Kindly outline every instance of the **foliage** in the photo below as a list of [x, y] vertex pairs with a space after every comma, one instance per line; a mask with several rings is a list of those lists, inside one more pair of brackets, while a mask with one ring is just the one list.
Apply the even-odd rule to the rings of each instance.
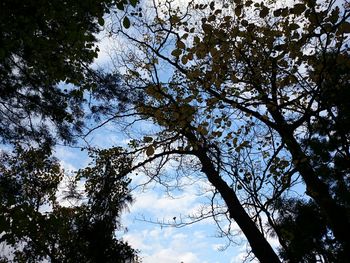
[[23, 142], [27, 139], [34, 140], [41, 144], [45, 141], [51, 145], [58, 138], [68, 141], [73, 140], [72, 135], [74, 131], [80, 132], [83, 124], [82, 119], [84, 114], [82, 106], [84, 91], [91, 89], [85, 79], [93, 73], [89, 66], [97, 56], [98, 51], [96, 35], [103, 29], [104, 21], [104, 15], [116, 7], [122, 9], [128, 5], [136, 6], [137, 1], [90, 0], [86, 1], [51, 1], [47, 0], [33, 1], [14, 1], [6, 0], [1, 2], [0, 24], [0, 136], [3, 142]]
[[[57, 160], [50, 155], [55, 143], [62, 140], [66, 143], [74, 143], [75, 135], [82, 133], [88, 107], [86, 98], [88, 91], [96, 103], [116, 92], [118, 77], [114, 79], [114, 91], [104, 85], [110, 84], [110, 77], [101, 75], [89, 66], [98, 55], [97, 34], [103, 30], [106, 16], [111, 12], [121, 12], [128, 7], [136, 7], [137, 0], [118, 0], [58, 1], [54, 0], [24, 1], [10, 1], [5, 0], [0, 3], [0, 141], [15, 150], [12, 154], [1, 151], [0, 174], [0, 234], [0, 241], [9, 252], [2, 261], [11, 260], [11, 254], [16, 262], [36, 262], [48, 259], [53, 262], [123, 262], [137, 253], [126, 243], [117, 239], [114, 232], [121, 227], [117, 220], [123, 210], [131, 201], [131, 196], [127, 189], [129, 182], [125, 174], [131, 162], [117, 148], [108, 152], [95, 153], [96, 166], [79, 171], [79, 178], [85, 177], [87, 186], [84, 198], [76, 194], [74, 183], [70, 189], [73, 196], [83, 202], [80, 206], [63, 207], [56, 197], [59, 192], [58, 186], [63, 183], [66, 177]], [[93, 115], [97, 118], [104, 111], [91, 109]], [[115, 167], [110, 169], [111, 161]], [[125, 27], [131, 26], [124, 22]]]
[[275, 203], [276, 209], [281, 212], [275, 227], [282, 233], [281, 236], [287, 243], [286, 248], [281, 249], [280, 254], [283, 259], [293, 262], [318, 262], [318, 260], [322, 260], [322, 262], [346, 262], [347, 258], [342, 258], [339, 254], [339, 246], [334, 241], [330, 234], [325, 217], [322, 214], [317, 206], [312, 201], [306, 202], [302, 200], [294, 199], [286, 200], [280, 199]]
[[[130, 142], [135, 152], [148, 158], [133, 168], [144, 167], [149, 163], [159, 164], [146, 172], [153, 179], [159, 177], [166, 162], [178, 160], [179, 166], [193, 169], [195, 177], [204, 175], [214, 188], [211, 212], [219, 227], [222, 216], [236, 222], [246, 236], [254, 254], [262, 262], [281, 262], [266, 239], [265, 217], [279, 240], [283, 257], [290, 262], [312, 261], [319, 257], [331, 261], [349, 257], [350, 239], [345, 230], [350, 228], [349, 205], [349, 104], [346, 99], [349, 82], [349, 64], [350, 7], [347, 1], [322, 0], [316, 1], [302, 0], [291, 3], [240, 0], [204, 3], [191, 2], [185, 7], [175, 7], [172, 1], [154, 1], [152, 9], [126, 11], [122, 21], [118, 18], [118, 32], [129, 41], [120, 57], [126, 73], [123, 79], [126, 91], [120, 91], [120, 74], [99, 75], [88, 67], [98, 53], [95, 36], [104, 24], [103, 14], [115, 5], [122, 11], [128, 3], [135, 8], [136, 1], [88, 1], [84, 3], [41, 1], [39, 9], [35, 3], [6, 1], [1, 4], [0, 93], [0, 136], [4, 142], [37, 141], [42, 147], [40, 151], [16, 148], [15, 158], [4, 155], [1, 175], [2, 227], [7, 233], [0, 238], [15, 248], [17, 261], [35, 261], [48, 257], [62, 261], [95, 261], [99, 258], [107, 262], [121, 251], [132, 252], [127, 245], [116, 240], [113, 234], [121, 207], [131, 199], [126, 189], [129, 182], [123, 176], [130, 168], [130, 160], [118, 149], [98, 152], [94, 166], [78, 172], [78, 178], [86, 178], [86, 195], [88, 200], [80, 206], [64, 208], [57, 203], [55, 196], [62, 174], [56, 161], [47, 155], [55, 140], [55, 134], [67, 141], [72, 139], [73, 128], [81, 132], [86, 89], [92, 94], [89, 104], [93, 116], [98, 121], [101, 113], [110, 116], [102, 125], [122, 115], [147, 119], [159, 125], [160, 131]], [[305, 202], [293, 196], [294, 184], [303, 185], [310, 200]], [[48, 203], [52, 210], [45, 215], [38, 210]], [[298, 239], [297, 234], [303, 230], [307, 244]], [[81, 254], [72, 252], [75, 242], [79, 243]], [[316, 214], [318, 218], [315, 228], [309, 227]], [[59, 84], [63, 82], [71, 85], [64, 91]], [[112, 25], [110, 35], [116, 34], [116, 28]], [[70, 194], [76, 196], [73, 184]], [[15, 247], [23, 243], [23, 250]], [[57, 254], [56, 248], [66, 253]], [[136, 30], [127, 30], [133, 24]], [[56, 130], [50, 132], [52, 123]], [[230, 229], [224, 234], [231, 235]]]
[[326, 54], [316, 60], [315, 64], [319, 64], [324, 65], [322, 69], [318, 68], [317, 72], [312, 72], [312, 78], [317, 74], [322, 81], [321, 88], [316, 96], [323, 113], [311, 120], [309, 124], [310, 136], [305, 139], [303, 143], [308, 150], [312, 159], [312, 163], [317, 173], [329, 187], [332, 194], [338, 202], [349, 208], [350, 188], [349, 173], [350, 169], [349, 162], [350, 156], [349, 152], [350, 110], [348, 101], [345, 99], [349, 94], [349, 89], [348, 87], [350, 79], [350, 59], [348, 54], [336, 54], [334, 51]]
[[[177, 7], [170, 1], [154, 2], [153, 11], [141, 17], [152, 17], [148, 20], [134, 17], [134, 26], [138, 28], [137, 33], [120, 30], [120, 34], [126, 37], [138, 52], [123, 53], [120, 60], [129, 71], [125, 81], [131, 91], [142, 89], [147, 96], [141, 103], [136, 103], [138, 114], [160, 125], [161, 132], [151, 135], [152, 140], [139, 140], [132, 144], [148, 156], [150, 162], [159, 158], [170, 160], [166, 156], [193, 155], [209, 181], [221, 196], [227, 208], [228, 217], [236, 221], [249, 241], [253, 252], [261, 262], [279, 262], [273, 252], [256, 228], [262, 225], [262, 213], [268, 218], [269, 224], [274, 227], [282, 247], [290, 246], [274, 223], [279, 214], [273, 205], [283, 195], [289, 196], [295, 183], [304, 184], [306, 193], [323, 216], [334, 242], [338, 244], [343, 255], [348, 255], [350, 240], [344, 230], [350, 227], [348, 198], [349, 192], [349, 163], [348, 104], [343, 95], [348, 94], [349, 64], [349, 2], [321, 1], [298, 1], [293, 3], [240, 1], [201, 3], [192, 2], [185, 8]], [[164, 68], [168, 69], [165, 75], [170, 77], [163, 77]]]
[[[59, 185], [63, 178], [63, 172], [57, 161], [40, 150], [34, 149], [24, 150], [18, 147], [13, 155], [5, 154], [1, 156], [0, 178], [1, 182], [0, 194], [1, 202], [0, 230], [2, 234], [0, 240], [14, 256], [14, 262], [38, 262], [48, 258], [51, 262], [97, 262], [101, 260], [105, 262], [124, 262], [128, 259], [136, 258], [136, 252], [127, 243], [117, 239], [115, 235], [115, 230], [121, 227], [118, 221], [120, 214], [132, 200], [128, 188], [130, 181], [126, 176], [132, 161], [118, 148], [96, 152], [92, 154], [94, 158], [92, 163], [89, 167], [78, 171], [76, 180], [86, 179], [86, 187], [84, 191], [79, 193], [79, 189], [72, 187], [67, 198], [71, 200], [79, 198], [81, 205], [64, 207], [56, 198]], [[12, 255], [3, 255], [3, 259], [11, 260]]]

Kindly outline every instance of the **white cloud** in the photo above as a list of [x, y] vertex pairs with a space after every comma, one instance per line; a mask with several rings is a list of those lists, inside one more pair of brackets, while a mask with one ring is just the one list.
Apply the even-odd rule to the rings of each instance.
[[159, 193], [153, 192], [145, 192], [147, 193], [138, 194], [136, 197], [136, 201], [131, 208], [131, 212], [138, 212], [142, 211], [151, 213], [157, 217], [169, 217], [174, 218], [172, 217], [177, 216], [180, 214], [184, 215], [190, 213], [195, 205], [196, 196], [189, 195], [185, 195], [178, 197], [175, 199]]
[[240, 245], [239, 252], [231, 259], [230, 263], [241, 263], [246, 261], [247, 262], [256, 263], [260, 262], [255, 258], [253, 260], [250, 256], [248, 260], [247, 258], [248, 254], [247, 252], [249, 248], [248, 248], [246, 244], [245, 244], [241, 246]]
[[151, 255], [149, 255], [144, 259], [144, 263], [164, 262], [171, 263], [181, 263], [179, 262], [188, 263], [195, 263], [200, 262], [197, 255], [191, 252], [180, 253], [171, 248], [166, 248], [168, 249], [163, 249]]
[[129, 242], [134, 247], [142, 251], [141, 255], [144, 263], [164, 262], [171, 263], [178, 263], [182, 262], [187, 263], [197, 263], [201, 262], [198, 254], [194, 251], [199, 240], [190, 238], [186, 233], [175, 233], [174, 229], [170, 228], [164, 228], [162, 229], [155, 227], [151, 229], [138, 232], [129, 233], [123, 236], [123, 239]]

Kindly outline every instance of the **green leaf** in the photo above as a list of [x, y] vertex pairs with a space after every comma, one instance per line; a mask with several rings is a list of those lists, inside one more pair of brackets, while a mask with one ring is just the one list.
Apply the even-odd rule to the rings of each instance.
[[117, 8], [118, 9], [123, 11], [124, 9], [124, 5], [123, 1], [121, 1], [116, 4]]
[[235, 9], [234, 12], [235, 10], [235, 15], [238, 17], [240, 17], [242, 13], [242, 5], [238, 5]]
[[136, 7], [138, 0], [130, 0], [130, 4], [134, 7]]
[[130, 21], [128, 17], [126, 17], [128, 16], [124, 17], [123, 21], [123, 25], [127, 30], [130, 26]]
[[100, 26], [104, 26], [105, 21], [104, 21], [103, 17], [99, 17], [98, 20], [98, 22]]

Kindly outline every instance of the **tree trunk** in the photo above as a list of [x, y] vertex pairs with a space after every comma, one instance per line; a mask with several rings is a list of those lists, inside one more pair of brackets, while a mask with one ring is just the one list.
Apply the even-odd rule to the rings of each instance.
[[236, 221], [236, 222], [246, 237], [251, 247], [252, 251], [261, 263], [280, 263], [281, 261], [271, 246], [244, 209], [232, 188], [228, 186], [226, 182], [221, 178], [212, 161], [207, 154], [207, 150], [203, 147], [198, 146], [197, 140], [193, 134], [187, 132], [186, 136], [191, 142], [195, 142], [195, 146], [199, 147], [195, 154], [199, 159], [202, 165], [202, 170], [206, 175], [209, 181], [221, 195], [227, 206], [231, 218]]
[[312, 166], [309, 159], [301, 148], [300, 145], [293, 135], [293, 131], [283, 118], [278, 112], [269, 110], [279, 128], [277, 130], [290, 152], [295, 166], [305, 183], [307, 191], [307, 193], [319, 206], [328, 219], [330, 228], [331, 228], [336, 239], [344, 245], [344, 253], [350, 257], [350, 236], [347, 231], [350, 227], [348, 216], [346, 209], [340, 205], [338, 205], [331, 195], [328, 187], [323, 181], [319, 179]]

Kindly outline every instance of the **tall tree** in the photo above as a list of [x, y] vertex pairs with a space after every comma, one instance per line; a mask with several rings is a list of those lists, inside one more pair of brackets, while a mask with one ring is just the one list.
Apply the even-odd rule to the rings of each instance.
[[[123, 61], [130, 71], [126, 83], [132, 90], [143, 90], [148, 96], [138, 107], [139, 114], [154, 121], [163, 128], [157, 140], [145, 140], [144, 148], [151, 159], [168, 154], [190, 154], [197, 157], [207, 178], [221, 195], [227, 206], [231, 218], [237, 222], [250, 243], [252, 250], [261, 262], [270, 262], [279, 260], [249, 217], [237, 195], [242, 186], [238, 187], [237, 182], [245, 180], [253, 187], [248, 196], [254, 195], [265, 213], [271, 213], [269, 205], [286, 190], [290, 189], [294, 177], [300, 176], [306, 188], [306, 192], [319, 208], [341, 249], [344, 256], [349, 253], [350, 238], [344, 230], [350, 227], [349, 210], [346, 198], [349, 192], [347, 179], [348, 175], [349, 145], [349, 132], [338, 124], [347, 120], [347, 109], [334, 88], [343, 91], [347, 85], [349, 76], [344, 69], [349, 65], [349, 51], [350, 15], [348, 2], [324, 1], [301, 1], [294, 3], [239, 1], [223, 3], [190, 3], [186, 8], [175, 7], [168, 1], [154, 3], [153, 20], [148, 22], [134, 17], [135, 27], [139, 28], [138, 33], [118, 31], [139, 49], [137, 53], [123, 54]], [[270, 199], [262, 193], [265, 183], [271, 183]], [[315, 140], [324, 143], [322, 156], [317, 153]], [[231, 167], [237, 163], [243, 166], [243, 175]], [[248, 157], [254, 163], [253, 170], [247, 169]], [[164, 154], [155, 154], [155, 148], [161, 149]], [[324, 155], [328, 155], [327, 159], [320, 160]], [[167, 74], [162, 75], [166, 66]], [[332, 100], [326, 100], [331, 94]]]
[[51, 262], [127, 262], [131, 260], [137, 261], [137, 253], [127, 243], [117, 239], [115, 233], [121, 226], [118, 220], [122, 212], [132, 200], [128, 187], [130, 180], [126, 177], [131, 165], [131, 159], [125, 155], [120, 148], [101, 151], [96, 151], [92, 153], [93, 160], [90, 166], [77, 172], [76, 180], [86, 179], [85, 191], [76, 188], [74, 182], [66, 196], [69, 200], [77, 201], [78, 205], [62, 206], [57, 198], [58, 188], [64, 177], [63, 172], [57, 160], [49, 156], [42, 150], [23, 150], [19, 148], [12, 155], [6, 154], [1, 156], [0, 175], [0, 198], [1, 202], [0, 209], [0, 226], [1, 234], [0, 243], [6, 247], [8, 251], [7, 255], [2, 255], [2, 260], [14, 258], [14, 262], [38, 262], [47, 258]]
[[128, 5], [136, 6], [137, 1], [92, 0], [84, 1], [58, 1], [54, 0], [26, 1], [17, 1], [3, 0], [0, 7], [0, 137], [2, 142], [22, 142], [26, 139], [35, 140], [43, 145], [43, 140], [49, 145], [59, 138], [71, 142], [73, 130], [80, 131], [83, 125], [82, 120], [84, 113], [81, 104], [84, 99], [84, 91], [93, 89], [85, 79], [91, 75], [92, 70], [88, 68], [98, 54], [97, 40], [96, 36], [103, 28], [105, 14], [116, 8], [122, 9]]
[[[129, 161], [124, 158], [122, 168], [113, 171], [118, 174], [109, 179], [112, 188], [99, 190], [97, 185], [107, 178], [101, 174], [105, 169], [101, 156], [97, 167], [89, 169], [100, 177], [86, 182], [94, 181], [95, 194], [103, 192], [108, 198], [108, 205], [103, 212], [109, 214], [108, 218], [99, 219], [102, 212], [99, 202], [91, 192], [87, 194], [89, 203], [78, 207], [62, 207], [56, 199], [58, 184], [62, 182], [63, 173], [56, 159], [50, 156], [52, 148], [57, 141], [73, 142], [75, 133], [81, 133], [85, 114], [86, 90], [101, 98], [106, 94], [100, 90], [109, 81], [97, 77], [97, 73], [90, 68], [99, 51], [97, 44], [97, 34], [103, 30], [104, 18], [109, 11], [137, 5], [135, 0], [71, 1], [42, 0], [36, 1], [5, 1], [0, 2], [0, 140], [15, 151], [11, 154], [1, 150], [0, 179], [1, 243], [11, 247], [10, 253], [17, 262], [36, 262], [48, 258], [53, 262], [96, 262], [99, 256], [104, 262], [117, 261], [124, 262], [125, 257], [133, 256], [135, 252], [129, 245], [116, 239], [113, 233], [118, 226], [117, 218], [123, 207], [131, 198], [127, 190], [128, 181], [124, 175]], [[128, 28], [128, 18], [124, 17], [124, 26]], [[99, 245], [93, 250], [94, 243]]]

